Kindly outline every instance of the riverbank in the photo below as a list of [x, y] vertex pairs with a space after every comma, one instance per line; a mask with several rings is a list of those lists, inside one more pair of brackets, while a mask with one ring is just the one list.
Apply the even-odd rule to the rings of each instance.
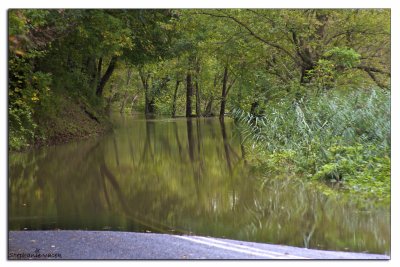
[[66, 143], [75, 140], [86, 139], [95, 136], [103, 134], [111, 129], [112, 125], [105, 113], [101, 110], [80, 99], [75, 99], [66, 95], [56, 97], [58, 106], [50, 115], [43, 116], [38, 115], [34, 118], [37, 130], [34, 139], [31, 144], [27, 144], [17, 149], [9, 145], [9, 151], [22, 151], [45, 146], [56, 145]]
[[74, 140], [89, 138], [96, 135], [99, 135], [111, 129], [111, 124], [104, 114], [103, 114], [81, 101], [75, 101], [70, 98], [65, 98], [63, 101], [63, 105], [59, 110], [58, 115], [43, 122], [39, 122], [40, 127], [44, 128], [45, 138], [35, 140], [34, 146], [37, 147], [45, 145], [55, 145], [68, 142]]
[[187, 236], [147, 233], [120, 232], [104, 231], [9, 231], [8, 259], [24, 260], [31, 259], [137, 259], [289, 259], [293, 260], [314, 259], [364, 259], [387, 260], [391, 257], [386, 255], [316, 250], [278, 245], [267, 244], [198, 236]]

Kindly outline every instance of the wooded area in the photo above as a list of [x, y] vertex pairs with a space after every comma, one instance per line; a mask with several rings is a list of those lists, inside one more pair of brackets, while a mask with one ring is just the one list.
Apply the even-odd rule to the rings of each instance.
[[[259, 146], [262, 160], [268, 171], [277, 175], [292, 173], [310, 178], [340, 181], [347, 176], [350, 190], [386, 198], [390, 186], [390, 9], [238, 9], [118, 10], [118, 9], [9, 10], [9, 148], [18, 151], [37, 143], [45, 143], [49, 140], [85, 135], [106, 130], [106, 115], [111, 111], [125, 113], [142, 112], [149, 116], [156, 115], [196, 117], [219, 116], [221, 122], [227, 114], [240, 122], [248, 137]], [[374, 183], [378, 192], [353, 186], [361, 182], [370, 185]], [[77, 110], [86, 114], [84, 119], [75, 114]], [[290, 168], [278, 169], [277, 162]]]

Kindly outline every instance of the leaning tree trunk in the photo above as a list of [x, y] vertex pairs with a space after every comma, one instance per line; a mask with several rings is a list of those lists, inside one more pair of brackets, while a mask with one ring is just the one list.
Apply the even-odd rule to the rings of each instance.
[[101, 75], [102, 65], [103, 58], [101, 57], [100, 56], [97, 66], [96, 79], [100, 79]]
[[212, 116], [212, 108], [213, 98], [212, 95], [208, 102], [205, 109], [204, 115], [205, 117], [209, 117]]
[[105, 73], [101, 79], [97, 87], [96, 91], [96, 95], [98, 96], [102, 96], [104, 88], [106, 84], [110, 78], [115, 68], [117, 60], [117, 56], [113, 56], [107, 69]]

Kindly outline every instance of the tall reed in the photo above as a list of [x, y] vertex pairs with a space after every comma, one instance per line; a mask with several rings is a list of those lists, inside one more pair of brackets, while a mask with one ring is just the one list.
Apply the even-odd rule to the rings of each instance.
[[321, 95], [304, 97], [296, 100], [290, 98], [280, 99], [265, 106], [262, 116], [251, 114], [240, 109], [234, 109], [232, 113], [234, 118], [240, 122], [241, 128], [246, 140], [262, 154], [262, 160], [267, 167], [279, 173], [285, 172], [290, 165], [296, 174], [312, 179], [343, 184], [340, 188], [359, 193], [366, 197], [373, 197], [386, 203], [390, 198], [390, 93], [379, 89], [369, 89], [344, 93], [332, 90]]

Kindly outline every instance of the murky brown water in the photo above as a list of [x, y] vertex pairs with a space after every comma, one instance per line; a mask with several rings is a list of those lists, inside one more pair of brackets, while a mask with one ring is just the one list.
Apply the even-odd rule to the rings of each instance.
[[302, 182], [271, 177], [262, 183], [261, 176], [246, 161], [246, 152], [241, 145], [241, 136], [228, 118], [223, 125], [216, 119], [166, 119], [148, 120], [138, 117], [123, 117], [115, 116], [116, 127], [113, 132], [105, 136], [88, 140], [39, 149], [25, 153], [10, 153], [9, 160], [9, 230], [59, 229], [117, 230], [126, 231], [180, 233], [191, 233], [211, 236], [333, 250], [363, 251], [390, 254], [390, 214], [388, 209], [375, 209], [360, 211], [350, 204], [344, 204], [333, 198], [325, 196]]

